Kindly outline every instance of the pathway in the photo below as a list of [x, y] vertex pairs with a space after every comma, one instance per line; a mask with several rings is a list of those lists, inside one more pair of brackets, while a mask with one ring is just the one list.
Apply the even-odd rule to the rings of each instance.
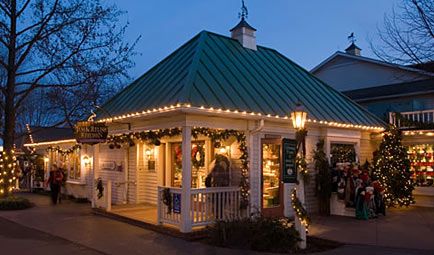
[[[252, 252], [213, 247], [197, 242], [191, 242], [168, 236], [127, 224], [92, 214], [89, 204], [78, 204], [67, 201], [57, 206], [51, 206], [48, 197], [37, 195], [27, 195], [37, 206], [31, 209], [20, 211], [0, 211], [0, 244], [3, 250], [10, 251], [14, 254], [53, 254], [60, 251], [64, 254], [154, 254], [186, 254], [190, 255], [197, 254], [210, 254], [214, 255], [223, 254], [260, 254]], [[346, 245], [338, 249], [329, 251], [321, 254], [393, 254], [432, 254], [432, 251], [415, 249], [409, 249], [362, 245]], [[339, 239], [346, 235], [343, 231], [344, 226], [354, 227], [352, 222], [362, 223], [349, 219], [330, 216], [330, 220], [318, 219], [311, 231], [319, 236], [335, 237]], [[405, 246], [407, 236], [403, 235], [399, 242]], [[334, 220], [337, 225], [338, 229], [329, 227]], [[386, 220], [390, 226], [394, 222]], [[431, 239], [433, 235], [423, 237]], [[395, 219], [392, 213], [390, 220]], [[371, 221], [363, 224], [373, 224]], [[386, 230], [394, 230], [390, 227]], [[362, 230], [362, 234], [368, 232]], [[357, 238], [360, 236], [352, 235]], [[362, 227], [367, 225], [358, 225]]]

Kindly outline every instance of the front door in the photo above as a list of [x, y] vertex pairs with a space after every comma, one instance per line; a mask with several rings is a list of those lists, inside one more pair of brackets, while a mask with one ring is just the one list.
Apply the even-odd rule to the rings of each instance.
[[283, 185], [282, 181], [281, 160], [281, 143], [280, 139], [262, 139], [261, 145], [262, 149], [261, 165], [262, 167], [262, 214], [267, 217], [279, 217], [283, 216]]

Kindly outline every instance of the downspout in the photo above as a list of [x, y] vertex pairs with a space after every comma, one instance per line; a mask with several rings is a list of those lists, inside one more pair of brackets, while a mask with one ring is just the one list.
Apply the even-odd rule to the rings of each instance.
[[264, 125], [264, 119], [260, 119], [262, 120], [259, 120], [259, 126], [250, 132], [250, 134], [254, 134], [261, 131], [263, 129]]

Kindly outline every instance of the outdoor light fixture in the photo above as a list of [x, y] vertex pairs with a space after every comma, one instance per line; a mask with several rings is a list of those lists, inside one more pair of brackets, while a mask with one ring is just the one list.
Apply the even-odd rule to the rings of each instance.
[[293, 112], [291, 112], [291, 118], [293, 123], [293, 127], [298, 130], [300, 130], [304, 129], [306, 120], [307, 118], [307, 113], [301, 103], [297, 103], [295, 108]]
[[85, 166], [88, 166], [90, 163], [90, 158], [88, 156], [84, 156], [83, 158], [83, 162]]
[[145, 150], [145, 154], [148, 160], [151, 159], [152, 153], [153, 155], [153, 150], [148, 148], [148, 149]]
[[219, 147], [219, 153], [222, 154], [226, 154], [227, 150], [225, 147], [221, 147], [220, 149]]

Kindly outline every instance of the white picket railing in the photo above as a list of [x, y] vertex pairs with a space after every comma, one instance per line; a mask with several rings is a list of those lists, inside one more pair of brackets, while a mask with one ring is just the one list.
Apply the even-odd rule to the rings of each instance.
[[192, 226], [201, 226], [210, 224], [217, 220], [229, 220], [241, 217], [240, 204], [240, 187], [213, 187], [211, 188], [192, 189], [191, 194], [191, 201], [192, 205], [191, 210], [191, 218]]
[[[192, 226], [201, 226], [208, 225], [218, 220], [229, 220], [242, 217], [240, 206], [241, 193], [239, 187], [213, 187], [209, 188], [191, 189], [191, 196], [190, 217]], [[181, 189], [179, 188], [158, 187], [158, 223], [163, 224], [163, 223], [177, 226], [181, 225], [180, 203], [179, 199], [181, 195]], [[169, 191], [170, 191], [170, 212], [169, 210], [169, 206], [163, 202], [163, 193]]]
[[[418, 111], [402, 112], [400, 113], [403, 118], [413, 121], [415, 121], [423, 123], [434, 123], [434, 109], [430, 110]], [[402, 125], [400, 119], [396, 118], [396, 114], [394, 112], [390, 112], [389, 115], [389, 123], [394, 125], [398, 127], [399, 128], [412, 128]]]

